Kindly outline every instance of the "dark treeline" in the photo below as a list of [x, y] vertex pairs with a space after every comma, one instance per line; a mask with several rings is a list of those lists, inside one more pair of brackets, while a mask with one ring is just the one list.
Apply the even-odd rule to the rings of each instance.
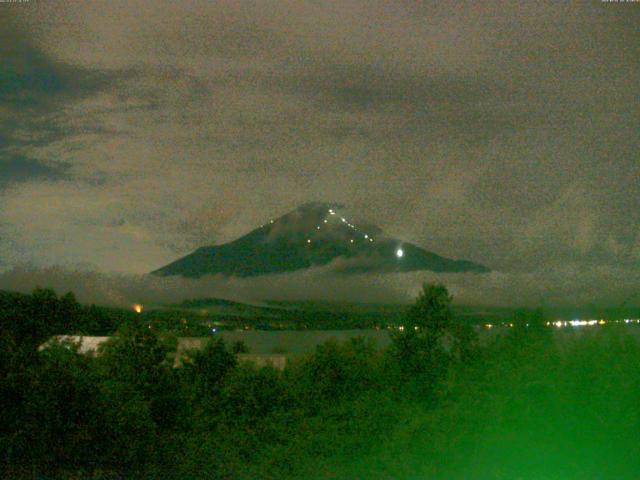
[[[100, 336], [112, 335], [120, 328], [132, 324], [145, 324], [155, 330], [163, 332], [172, 332], [180, 336], [206, 336], [211, 334], [212, 328], [217, 330], [246, 328], [267, 330], [334, 329], [384, 328], [388, 325], [398, 325], [403, 319], [403, 309], [378, 312], [360, 312], [270, 308], [253, 307], [229, 301], [209, 299], [186, 301], [178, 307], [168, 306], [147, 310], [140, 314], [129, 309], [91, 305], [87, 306], [79, 304], [72, 292], [59, 297], [53, 290], [38, 288], [30, 295], [12, 292], [0, 291], [0, 318], [11, 318], [23, 325], [30, 325], [42, 318], [46, 323], [37, 329], [39, 337], [55, 334], [76, 334]], [[206, 307], [213, 306], [238, 307], [223, 314], [208, 313]]]
[[201, 350], [190, 352], [182, 367], [173, 368], [174, 339], [139, 322], [125, 322], [95, 357], [79, 355], [73, 345], [56, 344], [39, 351], [38, 346], [61, 328], [74, 330], [73, 320], [86, 321], [86, 310], [69, 295], [58, 298], [51, 291], [37, 290], [30, 296], [4, 296], [0, 315], [0, 452], [2, 456], [1, 478], [281, 479], [292, 478], [397, 479], [634, 478], [640, 467], [638, 437], [640, 425], [640, 349], [629, 337], [613, 329], [603, 338], [588, 333], [569, 345], [556, 346], [540, 312], [522, 313], [522, 321], [494, 343], [479, 349], [473, 330], [452, 316], [451, 298], [443, 285], [427, 285], [404, 318], [404, 330], [393, 332], [391, 345], [384, 350], [359, 338], [343, 343], [327, 342], [308, 355], [291, 362], [284, 371], [238, 363], [232, 347], [213, 339]]
[[0, 326], [4, 332], [22, 338], [30, 335], [33, 342], [40, 343], [51, 335], [59, 334], [111, 335], [122, 325], [139, 321], [134, 312], [94, 305], [86, 306], [79, 304], [72, 292], [58, 297], [54, 291], [50, 289], [37, 288], [29, 295], [13, 292], [0, 291]]

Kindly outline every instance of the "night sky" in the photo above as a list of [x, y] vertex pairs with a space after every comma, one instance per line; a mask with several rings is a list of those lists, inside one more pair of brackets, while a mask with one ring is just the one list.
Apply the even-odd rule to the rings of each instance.
[[[379, 225], [388, 233], [450, 258], [465, 258], [491, 267], [495, 272], [482, 278], [444, 277], [457, 298], [475, 303], [620, 303], [640, 285], [640, 3], [540, 2], [277, 1], [146, 1], [32, 2], [0, 4], [0, 272], [0, 288], [26, 288], [49, 277], [54, 285], [73, 285], [73, 278], [117, 278], [124, 284], [202, 246], [231, 240], [309, 200], [345, 203], [356, 218]], [[414, 274], [376, 280], [371, 299], [384, 290], [401, 296], [430, 275]], [[280, 290], [299, 284], [295, 278], [280, 278]], [[351, 291], [367, 289], [367, 279], [360, 278]], [[250, 290], [246, 284], [233, 283], [227, 291]], [[327, 281], [311, 283], [320, 291]]]

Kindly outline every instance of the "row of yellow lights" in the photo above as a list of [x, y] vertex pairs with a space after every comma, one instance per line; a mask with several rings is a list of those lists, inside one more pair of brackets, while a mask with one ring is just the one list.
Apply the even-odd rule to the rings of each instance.
[[[598, 320], [572, 320], [568, 321], [564, 320], [559, 320], [552, 322], [548, 321], [544, 324], [547, 326], [554, 326], [560, 328], [570, 326], [576, 327], [577, 326], [584, 326], [605, 325], [608, 323], [614, 323], [618, 324], [622, 323], [629, 324], [633, 323], [640, 324], [640, 319], [635, 319], [613, 320], [607, 321], [603, 319]], [[499, 325], [487, 323], [483, 327], [490, 329], [496, 326], [514, 327], [514, 323], [500, 324]], [[527, 328], [530, 324], [526, 324]]]
[[[573, 320], [569, 321], [559, 320], [552, 322], [546, 321], [545, 326], [554, 326], [560, 328], [570, 326], [584, 326], [605, 325], [608, 323], [640, 324], [640, 319], [630, 319], [607, 321], [603, 319], [598, 320]], [[511, 328], [515, 327], [513, 323], [502, 324], [498, 325], [488, 323], [483, 326], [489, 330], [495, 326], [505, 326]], [[139, 304], [133, 304], [133, 310], [140, 315], [143, 311], [143, 305]], [[398, 331], [404, 331], [405, 327], [402, 325], [398, 327]], [[414, 330], [419, 330], [419, 326], [415, 326]], [[527, 328], [530, 324], [526, 324]]]
[[[604, 325], [613, 323], [620, 324], [622, 323], [627, 324], [640, 324], [640, 319], [629, 319], [608, 321], [601, 319], [599, 320], [576, 320], [568, 321], [560, 320], [552, 322], [545, 322], [546, 326], [564, 327], [571, 326], [585, 326]], [[515, 324], [511, 323], [494, 324], [488, 323], [483, 326], [488, 329], [496, 327], [504, 327], [513, 328]], [[396, 328], [400, 331], [405, 331], [405, 326], [401, 325]], [[417, 331], [420, 327], [416, 326], [413, 328]], [[389, 326], [389, 330], [395, 327]], [[530, 324], [526, 324], [527, 328]]]

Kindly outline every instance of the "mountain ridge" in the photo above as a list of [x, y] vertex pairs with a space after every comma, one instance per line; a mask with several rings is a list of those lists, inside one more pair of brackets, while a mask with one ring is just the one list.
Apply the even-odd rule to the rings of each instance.
[[340, 203], [312, 202], [302, 205], [278, 218], [272, 220], [237, 239], [221, 245], [205, 246], [150, 273], [162, 276], [179, 276], [196, 278], [207, 275], [218, 274], [246, 277], [289, 272], [330, 265], [339, 273], [378, 273], [426, 270], [438, 272], [462, 272], [485, 273], [491, 271], [487, 267], [467, 260], [452, 260], [426, 250], [416, 245], [387, 236], [380, 228], [374, 225], [355, 225], [339, 212], [344, 208]]

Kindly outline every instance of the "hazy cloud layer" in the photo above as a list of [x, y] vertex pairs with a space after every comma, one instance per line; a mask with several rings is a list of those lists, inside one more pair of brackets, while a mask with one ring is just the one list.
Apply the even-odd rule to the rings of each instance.
[[[500, 271], [482, 281], [482, 290], [508, 302], [535, 296], [586, 296], [631, 289], [640, 272], [640, 111], [637, 98], [640, 73], [640, 5], [631, 3], [493, 2], [406, 2], [343, 0], [334, 2], [113, 1], [0, 4], [0, 269], [24, 263], [141, 275], [203, 245], [227, 241], [310, 199], [346, 203], [356, 217], [382, 226], [385, 231], [448, 257], [471, 259]], [[394, 292], [407, 292], [415, 278], [406, 275], [360, 280], [383, 283]], [[519, 298], [513, 285], [532, 292]], [[479, 282], [475, 276], [451, 284]]]
[[[17, 267], [0, 274], [0, 288], [21, 291], [27, 293], [37, 286], [49, 286], [60, 294], [73, 290], [81, 302], [104, 304], [125, 307], [138, 303], [155, 305], [177, 303], [186, 299], [214, 297], [252, 303], [268, 300], [312, 300], [338, 302], [408, 303], [415, 299], [423, 282], [442, 282], [449, 288], [456, 304], [483, 306], [584, 306], [593, 305], [611, 307], [632, 306], [636, 303], [637, 290], [632, 286], [640, 284], [640, 273], [616, 268], [584, 268], [574, 265], [531, 273], [514, 273], [494, 272], [487, 274], [438, 274], [430, 272], [392, 273], [377, 276], [335, 274], [335, 264], [325, 267], [287, 274], [279, 274], [248, 278], [213, 276], [191, 279], [145, 275], [107, 274], [86, 270], [69, 270], [58, 267], [43, 268]], [[601, 282], [607, 283], [608, 287], [603, 290]]]

